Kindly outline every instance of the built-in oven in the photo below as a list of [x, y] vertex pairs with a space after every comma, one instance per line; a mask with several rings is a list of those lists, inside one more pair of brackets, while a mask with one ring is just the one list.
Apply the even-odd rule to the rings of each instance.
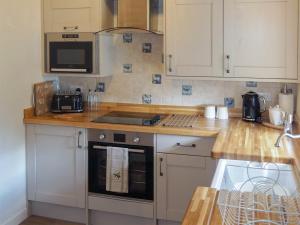
[[46, 35], [46, 72], [51, 73], [98, 73], [98, 65], [97, 61], [98, 55], [98, 47], [97, 36], [92, 33], [50, 33]]
[[[96, 194], [100, 194], [108, 196], [115, 196], [122, 197], [145, 200], [153, 200], [154, 194], [154, 160], [153, 135], [151, 134], [129, 132], [109, 131], [103, 131], [90, 129], [88, 135], [89, 142], [88, 161], [88, 167], [89, 193]], [[106, 176], [107, 164], [107, 147], [119, 147], [128, 149], [128, 193], [120, 193], [107, 191], [106, 186], [107, 180]]]

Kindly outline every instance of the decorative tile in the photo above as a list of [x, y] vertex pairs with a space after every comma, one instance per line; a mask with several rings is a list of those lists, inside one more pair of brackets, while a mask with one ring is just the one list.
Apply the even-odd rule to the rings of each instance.
[[257, 82], [251, 81], [247, 81], [246, 83], [246, 87], [257, 87], [258, 86]]
[[132, 73], [132, 64], [123, 64], [123, 72], [126, 73]]
[[182, 85], [182, 95], [189, 96], [193, 95], [192, 94], [192, 85]]
[[133, 37], [132, 33], [124, 33], [123, 36], [123, 43], [132, 43], [133, 41]]
[[97, 84], [97, 89], [96, 87], [97, 92], [103, 92], [101, 93], [105, 92], [105, 83], [104, 83], [101, 82]]
[[229, 108], [234, 108], [235, 106], [235, 102], [234, 98], [230, 97], [225, 97], [224, 100], [224, 105], [228, 107]]
[[145, 94], [142, 96], [142, 100], [144, 104], [151, 104], [152, 102], [152, 95], [150, 94]]
[[152, 77], [152, 83], [155, 84], [161, 84], [162, 82], [162, 75], [160, 74], [153, 74]]
[[143, 43], [143, 53], [151, 53], [152, 51], [152, 44], [150, 43]]

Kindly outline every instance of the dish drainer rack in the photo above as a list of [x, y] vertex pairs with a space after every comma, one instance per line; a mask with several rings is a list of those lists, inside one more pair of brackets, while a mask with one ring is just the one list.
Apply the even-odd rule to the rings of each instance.
[[282, 164], [264, 163], [253, 163], [249, 162], [244, 166], [238, 165], [228, 165], [226, 166], [217, 202], [219, 210], [223, 220], [223, 225], [300, 225], [300, 197], [297, 179], [296, 178], [292, 170]]

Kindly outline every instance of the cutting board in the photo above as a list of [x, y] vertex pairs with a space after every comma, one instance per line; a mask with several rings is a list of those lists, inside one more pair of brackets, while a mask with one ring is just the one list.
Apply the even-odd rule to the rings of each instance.
[[51, 107], [51, 103], [54, 92], [55, 91], [54, 86], [54, 82], [52, 81], [45, 81], [47, 82], [43, 82], [34, 84], [34, 112], [36, 116], [39, 116], [46, 113], [50, 111]]

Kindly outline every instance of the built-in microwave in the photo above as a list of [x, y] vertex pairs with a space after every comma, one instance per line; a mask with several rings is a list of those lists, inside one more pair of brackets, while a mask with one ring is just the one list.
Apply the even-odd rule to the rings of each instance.
[[98, 73], [98, 43], [96, 34], [92, 33], [50, 33], [46, 35], [46, 72], [49, 73]]

